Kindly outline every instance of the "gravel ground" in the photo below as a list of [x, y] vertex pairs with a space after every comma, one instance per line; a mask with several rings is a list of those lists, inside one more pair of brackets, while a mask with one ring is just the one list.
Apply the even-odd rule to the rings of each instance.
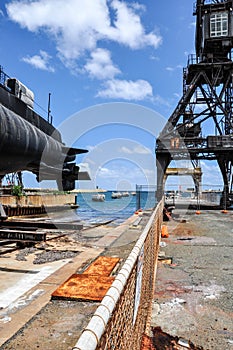
[[66, 251], [56, 251], [52, 250], [54, 251], [45, 251], [41, 253], [37, 254], [33, 262], [33, 264], [43, 264], [43, 263], [56, 261], [64, 259], [72, 258], [78, 255], [78, 252]]
[[44, 263], [56, 261], [64, 259], [72, 258], [78, 255], [80, 253], [78, 252], [66, 251], [46, 250], [40, 253], [35, 253], [38, 252], [38, 249], [31, 247], [32, 248], [27, 248], [20, 250], [20, 251], [16, 256], [16, 260], [21, 261], [26, 261], [28, 256], [31, 254], [35, 254], [34, 261], [33, 259], [33, 264], [44, 264]]

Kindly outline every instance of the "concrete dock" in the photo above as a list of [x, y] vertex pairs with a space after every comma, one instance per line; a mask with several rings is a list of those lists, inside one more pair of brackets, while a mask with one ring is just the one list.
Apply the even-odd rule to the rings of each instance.
[[[98, 306], [98, 302], [66, 300], [51, 300], [51, 293], [73, 273], [80, 273], [97, 257], [101, 255], [121, 258], [118, 270], [129, 254], [151, 215], [151, 211], [146, 211], [139, 215], [134, 215], [118, 227], [111, 224], [80, 230], [82, 231], [67, 230], [64, 237], [47, 241], [45, 246], [39, 244], [34, 251], [21, 251], [19, 260], [19, 252], [14, 252], [0, 256], [0, 350], [24, 349], [71, 350]], [[233, 350], [233, 313], [232, 300], [233, 280], [232, 262], [233, 232], [233, 212], [224, 213], [220, 211], [201, 211], [201, 215], [196, 215], [195, 210], [174, 209], [173, 219], [166, 223], [170, 237], [161, 239], [159, 260], [152, 315], [151, 330], [159, 327], [170, 336], [178, 337], [183, 345], [175, 349], [187, 349], [189, 340], [199, 348], [215, 350]], [[34, 263], [39, 253], [72, 252], [70, 258], [65, 255], [56, 261], [46, 261], [38, 265]], [[152, 336], [155, 350], [165, 349], [165, 345], [155, 347], [156, 341]]]
[[[39, 348], [51, 350], [58, 349], [72, 349], [98, 306], [99, 302], [64, 300], [51, 300], [51, 294], [65, 281], [73, 274], [82, 272], [93, 260], [102, 255], [120, 258], [119, 269], [127, 258], [151, 215], [151, 210], [140, 215], [134, 215], [117, 227], [112, 224], [86, 228], [80, 231], [70, 230], [65, 231], [66, 235], [61, 238], [48, 240], [44, 246], [40, 242], [34, 250], [30, 248], [6, 254], [0, 256], [1, 263], [0, 272], [0, 349], [27, 349], [34, 350]], [[41, 264], [35, 264], [35, 259], [42, 253], [58, 254], [59, 250], [62, 254], [69, 252], [75, 253], [69, 258], [61, 258], [54, 262], [46, 261]], [[54, 229], [49, 233], [54, 235]], [[58, 234], [63, 233], [60, 229]]]
[[183, 339], [185, 344], [190, 340], [193, 344], [206, 350], [233, 350], [233, 265], [232, 261], [233, 253], [233, 211], [224, 214], [220, 211], [204, 210], [197, 216], [195, 211], [175, 210], [176, 219], [168, 222], [167, 226], [169, 237], [161, 240], [160, 259], [158, 268], [151, 327], [159, 327], [168, 334]]

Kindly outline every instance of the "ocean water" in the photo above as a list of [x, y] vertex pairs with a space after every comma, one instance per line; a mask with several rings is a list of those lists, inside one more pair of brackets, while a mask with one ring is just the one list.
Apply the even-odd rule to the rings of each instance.
[[130, 194], [128, 197], [122, 197], [118, 199], [112, 199], [111, 197], [112, 191], [108, 191], [104, 193], [105, 195], [105, 202], [96, 202], [92, 200], [92, 196], [97, 193], [78, 193], [76, 201], [79, 206], [76, 210], [76, 214], [80, 219], [88, 224], [92, 224], [105, 223], [109, 221], [118, 224], [124, 221], [129, 217], [136, 211], [138, 201], [141, 209], [149, 209], [155, 207], [156, 202], [155, 197], [155, 192], [151, 191], [143, 191], [134, 196]]

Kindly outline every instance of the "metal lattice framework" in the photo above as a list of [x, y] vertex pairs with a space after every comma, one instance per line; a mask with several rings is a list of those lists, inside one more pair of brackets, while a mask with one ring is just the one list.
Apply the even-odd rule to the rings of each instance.
[[[233, 46], [232, 9], [232, 1], [211, 1], [197, 0], [193, 15], [197, 15], [196, 30], [196, 55], [190, 55], [187, 66], [183, 71], [183, 95], [178, 104], [158, 138], [156, 146], [158, 199], [162, 196], [164, 188], [164, 175], [171, 160], [190, 159], [194, 167], [199, 167], [200, 159], [216, 160], [222, 173], [224, 184], [224, 203], [230, 203], [232, 187], [233, 141], [233, 64], [231, 54], [231, 50]], [[219, 36], [216, 28], [222, 30]]]

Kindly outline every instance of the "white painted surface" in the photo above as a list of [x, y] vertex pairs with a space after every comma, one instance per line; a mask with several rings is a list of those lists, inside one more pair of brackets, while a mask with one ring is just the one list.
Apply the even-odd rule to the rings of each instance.
[[[69, 259], [60, 261], [54, 262], [49, 265], [37, 269], [33, 269], [34, 272], [37, 271], [39, 272], [31, 274], [24, 273], [26, 274], [20, 274], [20, 279], [11, 287], [1, 292], [0, 293], [0, 308], [5, 308], [14, 302], [24, 294], [34, 287], [53, 273], [66, 264], [71, 260]], [[6, 278], [11, 278], [10, 273], [11, 272], [7, 272]]]

